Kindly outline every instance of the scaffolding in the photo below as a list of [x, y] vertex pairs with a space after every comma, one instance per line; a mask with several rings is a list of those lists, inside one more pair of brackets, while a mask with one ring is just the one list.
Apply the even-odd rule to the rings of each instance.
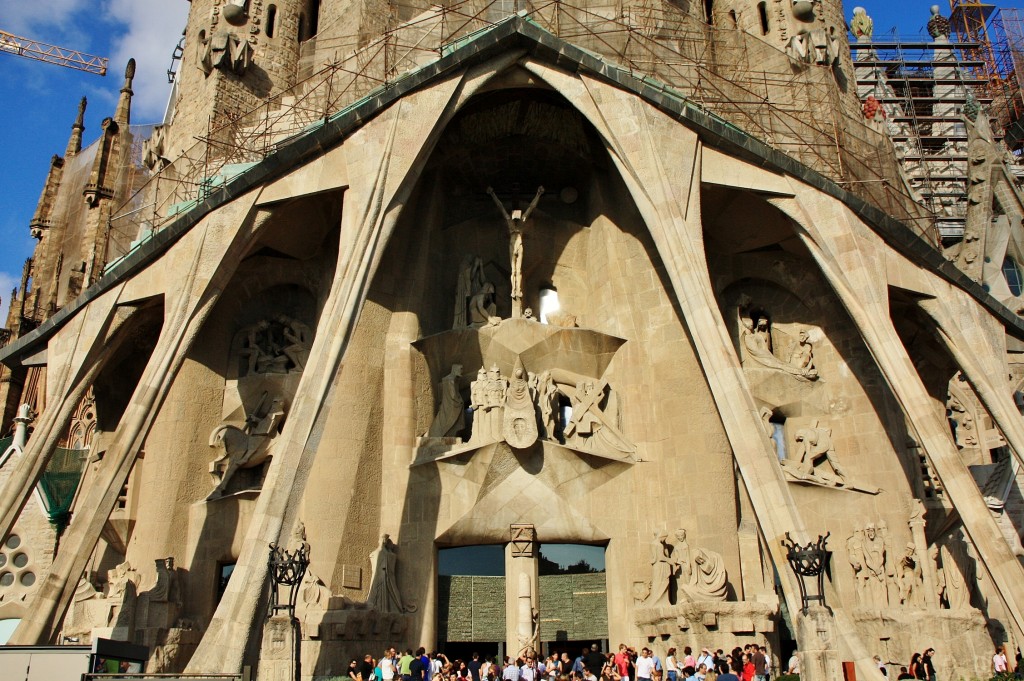
[[993, 94], [995, 102], [994, 110], [998, 117], [999, 124], [1005, 131], [1005, 142], [1015, 153], [1019, 154], [1024, 143], [1024, 89], [1021, 84], [1024, 79], [1024, 10], [1005, 8], [999, 8], [991, 18], [989, 34], [995, 59], [994, 67], [998, 76], [998, 82], [993, 77], [993, 83], [999, 83]]
[[851, 43], [859, 94], [862, 100], [873, 95], [883, 106], [885, 113], [883, 125], [891, 138], [912, 190], [936, 217], [936, 225], [944, 245], [950, 245], [962, 238], [966, 222], [968, 179], [968, 139], [964, 119], [965, 108], [971, 103], [985, 110], [993, 101], [983, 46], [978, 42], [926, 41], [892, 35], [877, 40]]
[[630, 7], [620, 5], [576, 7], [560, 0], [529, 2], [467, 0], [433, 8], [399, 21], [386, 17], [381, 34], [369, 41], [366, 35], [333, 35], [322, 29], [314, 47], [305, 48], [304, 64], [310, 64], [317, 55], [340, 55], [289, 90], [276, 94], [248, 113], [210, 130], [193, 146], [153, 175], [109, 225], [105, 259], [110, 267], [175, 218], [217, 195], [232, 181], [267, 156], [373, 98], [515, 16], [620, 69], [665, 97], [705, 113], [796, 159], [913, 228], [922, 239], [937, 246], [934, 216], [917, 204], [905, 184], [890, 141], [884, 132], [869, 126], [838, 86], [832, 67], [793, 61], [787, 54], [740, 30], [715, 28], [666, 1], [654, 0]]

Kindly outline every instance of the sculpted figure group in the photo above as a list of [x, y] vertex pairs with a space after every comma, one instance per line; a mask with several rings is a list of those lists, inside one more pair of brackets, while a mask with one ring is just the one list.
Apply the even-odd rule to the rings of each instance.
[[260, 321], [246, 329], [244, 342], [239, 354], [244, 360], [245, 364], [239, 375], [244, 376], [263, 374], [280, 374], [303, 370], [307, 361], [312, 341], [312, 332], [309, 326], [289, 316], [282, 314], [274, 318]]
[[[619, 430], [617, 401], [607, 382], [584, 378], [573, 385], [556, 383], [549, 371], [529, 372], [518, 361], [510, 377], [504, 376], [496, 364], [487, 369], [482, 366], [469, 386], [470, 408], [473, 416], [470, 443], [482, 444], [502, 440], [517, 448], [526, 448], [538, 439], [557, 441], [572, 448], [606, 454], [630, 454], [636, 449]], [[441, 382], [439, 406], [427, 435], [431, 437], [454, 437], [464, 429], [465, 403], [458, 386], [463, 366], [455, 364]], [[562, 397], [568, 398], [569, 408], [563, 412], [560, 406]]]
[[650, 587], [641, 604], [647, 607], [661, 607], [688, 602], [711, 601], [725, 601], [727, 594], [727, 576], [722, 556], [715, 552], [704, 548], [691, 549], [688, 542], [686, 530], [681, 528], [675, 531], [676, 545], [669, 544], [667, 532], [656, 533], [652, 548], [651, 562], [652, 568]]
[[[933, 601], [953, 610], [970, 607], [970, 594], [961, 569], [970, 563], [968, 559], [957, 560], [948, 546], [932, 546], [927, 557], [921, 556], [916, 544], [912, 541], [894, 549], [885, 522], [877, 524], [870, 523], [854, 531], [847, 541], [848, 558], [852, 569], [858, 602], [862, 606], [880, 609], [901, 606], [922, 608], [928, 605], [927, 588], [936, 596]], [[935, 583], [926, 583], [923, 560], [931, 560], [934, 567]]]
[[756, 365], [781, 371], [804, 381], [815, 381], [820, 377], [814, 364], [813, 345], [806, 330], [800, 331], [796, 342], [787, 359], [776, 356], [769, 318], [763, 315], [757, 314], [751, 315], [740, 313], [740, 329], [741, 343], [747, 365]]

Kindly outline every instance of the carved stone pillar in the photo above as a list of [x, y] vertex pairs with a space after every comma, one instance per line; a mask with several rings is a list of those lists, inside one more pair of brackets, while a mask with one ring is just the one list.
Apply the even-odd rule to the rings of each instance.
[[930, 609], [936, 609], [940, 607], [936, 585], [937, 581], [936, 564], [931, 560], [925, 531], [924, 506], [921, 501], [914, 499], [912, 503], [912, 509], [909, 524], [915, 545], [918, 559], [921, 565], [924, 583], [923, 588], [925, 606]]
[[506, 586], [506, 648], [509, 656], [514, 658], [528, 648], [536, 650], [538, 645], [537, 628], [539, 605], [538, 593], [539, 585], [539, 572], [536, 545], [536, 534], [534, 525], [511, 525], [510, 542], [506, 548], [505, 564]]
[[260, 653], [260, 662], [256, 681], [293, 681], [296, 677], [294, 666], [296, 664], [295, 647], [297, 643], [296, 636], [297, 623], [289, 614], [278, 614], [268, 619], [264, 627]]
[[795, 614], [800, 661], [800, 676], [802, 681], [842, 681], [843, 676], [838, 646], [838, 635], [832, 614], [828, 608], [818, 605], [808, 606], [805, 612]]

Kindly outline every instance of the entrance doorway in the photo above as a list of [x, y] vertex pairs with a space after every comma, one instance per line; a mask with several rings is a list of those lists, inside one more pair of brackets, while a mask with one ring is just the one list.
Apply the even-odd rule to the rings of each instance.
[[571, 660], [575, 660], [584, 649], [596, 643], [602, 652], [608, 652], [608, 621], [605, 561], [605, 547], [579, 544], [541, 544], [539, 552], [539, 599], [541, 652], [545, 655], [566, 652]]
[[500, 545], [478, 545], [438, 549], [438, 605], [437, 614], [438, 650], [443, 653], [454, 663], [458, 658], [469, 663], [474, 652], [491, 659], [501, 652], [500, 647], [506, 636], [505, 599], [505, 568], [504, 547]]

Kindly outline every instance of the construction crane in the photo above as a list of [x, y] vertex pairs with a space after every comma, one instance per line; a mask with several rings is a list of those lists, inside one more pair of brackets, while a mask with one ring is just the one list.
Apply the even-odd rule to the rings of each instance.
[[0, 30], [0, 52], [5, 52], [40, 61], [100, 75], [105, 76], [107, 71], [108, 59], [22, 37]]

